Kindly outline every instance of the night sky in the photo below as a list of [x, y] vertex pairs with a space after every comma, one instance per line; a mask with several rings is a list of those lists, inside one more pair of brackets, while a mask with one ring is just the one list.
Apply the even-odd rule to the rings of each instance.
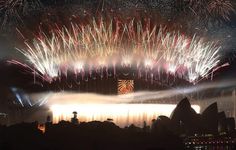
[[[142, 21], [149, 18], [153, 24], [162, 25], [166, 26], [171, 29], [179, 31], [184, 34], [189, 35], [197, 35], [205, 38], [210, 41], [218, 41], [222, 48], [221, 51], [221, 64], [228, 63], [231, 65], [224, 68], [219, 69], [215, 74], [213, 81], [219, 81], [227, 79], [236, 79], [236, 14], [232, 11], [225, 15], [217, 14], [211, 14], [203, 8], [202, 4], [200, 5], [194, 4], [194, 0], [146, 0], [148, 1], [136, 0], [125, 1], [119, 0], [35, 0], [37, 1], [26, 0], [20, 3], [21, 0], [14, 0], [15, 4], [5, 2], [1, 2], [0, 7], [0, 23], [1, 27], [0, 36], [0, 54], [1, 64], [0, 69], [1, 73], [0, 75], [1, 87], [7, 87], [15, 85], [22, 85], [27, 82], [34, 87], [32, 80], [33, 76], [28, 74], [16, 66], [9, 65], [7, 61], [12, 59], [25, 60], [24, 56], [17, 51], [16, 48], [24, 48], [24, 41], [31, 41], [40, 30], [49, 31], [55, 24], [59, 26], [68, 26], [71, 22], [76, 23], [85, 22], [92, 18], [97, 18], [102, 17], [111, 19], [116, 18], [120, 18], [124, 20], [134, 19]], [[233, 0], [231, 0], [233, 9], [235, 10], [236, 6]], [[201, 82], [206, 82], [210, 79], [205, 79]]]

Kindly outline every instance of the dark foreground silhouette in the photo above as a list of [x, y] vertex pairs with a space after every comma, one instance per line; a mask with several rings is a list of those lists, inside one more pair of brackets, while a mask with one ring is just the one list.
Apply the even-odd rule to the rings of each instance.
[[184, 148], [182, 141], [178, 136], [167, 130], [163, 130], [159, 132], [147, 132], [140, 128], [136, 127], [132, 125], [129, 127], [123, 129], [110, 122], [100, 122], [96, 121], [87, 123], [80, 123], [79, 125], [73, 124], [69, 122], [61, 121], [60, 123], [52, 125], [48, 124], [46, 130], [44, 134], [39, 130], [37, 128], [37, 123], [24, 123], [18, 124], [8, 127], [1, 127], [1, 139], [0, 137], [1, 145], [0, 150], [6, 150], [10, 149], [15, 150], [24, 149], [35, 150], [66, 150], [70, 149], [87, 150], [121, 150], [125, 149], [130, 150], [134, 149], [134, 150], [171, 149], [178, 149], [180, 150]]
[[86, 123], [84, 122], [79, 123], [77, 117], [77, 113], [73, 111], [74, 117], [70, 122], [66, 121], [62, 121], [57, 124], [52, 124], [49, 117], [45, 125], [41, 126], [36, 122], [32, 123], [24, 123], [7, 126], [0, 126], [0, 150], [71, 150], [75, 149], [82, 150], [172, 150], [193, 149], [195, 145], [219, 145], [230, 146], [233, 150], [235, 138], [235, 123], [233, 118], [226, 118], [224, 112], [218, 112], [217, 105], [216, 103], [209, 106], [201, 115], [196, 113], [191, 107], [188, 99], [183, 99], [172, 113], [171, 117], [159, 116], [158, 118], [153, 120], [151, 127], [147, 126], [145, 122], [143, 128], [141, 128], [131, 125], [129, 127], [121, 128], [112, 123], [111, 119], [103, 122], [95, 121]]

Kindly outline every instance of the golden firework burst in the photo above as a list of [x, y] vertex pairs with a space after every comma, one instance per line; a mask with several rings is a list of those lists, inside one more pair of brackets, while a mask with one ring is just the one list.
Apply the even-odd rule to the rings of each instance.
[[133, 92], [134, 88], [134, 81], [132, 80], [118, 80], [118, 94], [125, 94]]

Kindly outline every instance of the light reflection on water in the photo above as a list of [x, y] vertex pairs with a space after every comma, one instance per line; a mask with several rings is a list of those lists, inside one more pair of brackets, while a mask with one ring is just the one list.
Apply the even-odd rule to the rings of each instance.
[[236, 147], [233, 145], [210, 145], [206, 146], [199, 146], [189, 147], [185, 149], [187, 150], [235, 150]]

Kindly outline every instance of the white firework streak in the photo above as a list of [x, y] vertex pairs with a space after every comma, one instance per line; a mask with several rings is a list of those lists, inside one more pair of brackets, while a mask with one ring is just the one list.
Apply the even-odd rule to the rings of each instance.
[[[46, 78], [46, 80], [51, 82], [55, 78], [60, 77], [62, 73], [66, 74], [68, 70], [72, 70], [77, 74], [85, 71], [85, 66], [91, 66], [94, 70], [105, 67], [107, 68], [115, 65], [128, 66], [136, 65], [138, 70], [144, 69], [152, 72], [160, 69], [194, 83], [200, 78], [206, 77], [210, 71], [219, 64], [220, 60], [219, 52], [221, 48], [214, 42], [206, 42], [202, 39], [196, 36], [190, 37], [183, 35], [178, 32], [169, 32], [164, 28], [157, 29], [157, 27], [143, 27], [140, 23], [134, 24], [133, 22], [119, 26], [115, 22], [115, 29], [112, 21], [108, 24], [102, 21], [98, 24], [94, 20], [93, 23], [85, 26], [80, 26], [72, 24], [72, 30], [65, 28], [56, 30], [51, 36], [46, 36], [46, 34], [41, 34], [40, 38], [36, 38], [32, 44], [26, 43], [27, 48], [23, 50], [18, 49], [27, 59], [30, 64], [35, 68], [37, 72]], [[16, 65], [16, 60], [12, 62]]]
[[25, 50], [18, 49], [28, 60], [30, 64], [34, 66], [38, 72], [49, 79], [51, 78], [51, 79], [58, 76], [59, 74], [60, 59], [59, 56], [58, 51], [60, 48], [60, 44], [59, 46], [57, 42], [58, 40], [54, 35], [51, 40], [48, 40], [47, 38], [41, 39], [39, 39], [39, 38], [33, 42], [33, 46], [31, 46], [27, 43], [25, 43], [27, 47], [27, 49]]
[[206, 77], [208, 72], [214, 68], [216, 66], [217, 66], [220, 61], [219, 50], [220, 52], [221, 47], [215, 46], [217, 45], [213, 42], [208, 42], [204, 43], [202, 39], [196, 39], [196, 37], [194, 37], [190, 44], [189, 49], [190, 49], [189, 53], [185, 55], [189, 57], [185, 60], [185, 65], [188, 69], [188, 75], [186, 79], [190, 81], [190, 82], [194, 82], [197, 78], [202, 77]]
[[162, 38], [162, 45], [164, 45], [165, 52], [164, 53], [163, 57], [166, 62], [168, 66], [167, 72], [168, 71], [172, 73], [175, 73], [178, 68], [178, 66], [184, 63], [185, 55], [187, 54], [184, 52], [188, 52], [189, 49], [187, 47], [188, 43], [188, 39], [183, 36], [179, 35], [179, 33], [175, 34], [171, 33], [167, 33], [167, 35], [163, 37]]

